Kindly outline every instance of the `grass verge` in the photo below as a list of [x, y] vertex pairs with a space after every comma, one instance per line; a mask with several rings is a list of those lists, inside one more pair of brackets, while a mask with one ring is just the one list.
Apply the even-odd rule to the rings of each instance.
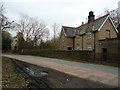
[[14, 70], [14, 66], [12, 62], [9, 58], [3, 57], [2, 58], [2, 88], [26, 88], [28, 83], [26, 80], [25, 80], [23, 75], [19, 74]]

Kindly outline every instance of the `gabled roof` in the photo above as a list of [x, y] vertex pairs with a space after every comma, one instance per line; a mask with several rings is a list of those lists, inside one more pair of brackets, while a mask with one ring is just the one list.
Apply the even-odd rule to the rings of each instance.
[[63, 26], [62, 27], [64, 30], [67, 37], [74, 37], [75, 36], [75, 32], [76, 28], [75, 27], [71, 27]]
[[86, 31], [87, 26], [88, 27], [92, 29], [93, 31], [97, 31], [108, 17], [108, 14], [105, 15], [96, 19], [92, 22], [91, 23], [87, 23], [76, 28], [81, 28], [80, 34], [84, 34]]
[[[109, 15], [110, 14], [106, 14], [106, 15], [100, 17], [96, 19], [92, 22], [90, 23], [86, 23], [80, 26], [76, 27], [72, 27], [64, 26], [62, 27], [64, 30], [67, 37], [74, 37], [75, 36], [75, 32], [76, 30], [80, 30], [80, 33], [81, 35], [86, 33], [86, 30], [88, 27], [91, 28], [92, 31], [97, 31], [98, 30], [99, 31], [107, 19], [108, 19]], [[111, 22], [112, 22], [112, 21], [111, 20]], [[113, 26], [114, 26], [114, 25], [113, 24]], [[116, 29], [116, 28], [115, 27], [115, 29]]]

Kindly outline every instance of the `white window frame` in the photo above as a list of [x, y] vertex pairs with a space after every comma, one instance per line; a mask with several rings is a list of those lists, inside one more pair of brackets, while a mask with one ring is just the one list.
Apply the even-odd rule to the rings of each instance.
[[92, 37], [92, 32], [88, 31], [90, 32], [87, 32], [88, 39], [91, 39]]
[[88, 50], [92, 50], [92, 44], [88, 44], [87, 46]]

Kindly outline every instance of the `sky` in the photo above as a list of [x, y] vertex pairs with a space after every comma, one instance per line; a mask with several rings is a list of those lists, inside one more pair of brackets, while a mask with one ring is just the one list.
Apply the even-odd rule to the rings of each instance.
[[31, 17], [35, 17], [40, 20], [44, 20], [46, 24], [47, 24], [50, 28], [53, 23], [57, 23], [61, 25], [75, 27], [79, 26], [83, 23], [82, 22], [86, 21], [86, 19], [88, 16], [89, 11], [94, 11], [94, 13], [96, 17], [104, 12], [105, 8], [106, 9], [112, 10], [118, 8], [118, 3], [120, 0], [3, 0], [5, 8], [6, 16], [11, 20], [17, 21], [22, 15], [27, 15]]
[[120, 0], [119, 3], [118, 8], [119, 16], [120, 14]]

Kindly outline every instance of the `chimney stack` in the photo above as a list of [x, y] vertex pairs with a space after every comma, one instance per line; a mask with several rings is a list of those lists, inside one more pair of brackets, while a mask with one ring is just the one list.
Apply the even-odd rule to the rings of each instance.
[[82, 22], [82, 25], [84, 25], [84, 22]]
[[93, 11], [90, 11], [89, 14], [88, 19], [88, 23], [90, 23], [94, 21], [94, 18], [95, 16]]

